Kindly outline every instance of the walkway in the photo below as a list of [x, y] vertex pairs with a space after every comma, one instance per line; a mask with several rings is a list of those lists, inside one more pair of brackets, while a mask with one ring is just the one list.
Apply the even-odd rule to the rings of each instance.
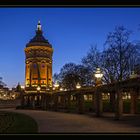
[[122, 120], [118, 121], [113, 120], [113, 118], [108, 116], [109, 117], [106, 117], [98, 118], [93, 115], [83, 115], [66, 113], [56, 112], [47, 111], [35, 110], [18, 110], [12, 109], [8, 108], [10, 109], [0, 109], [1, 110], [11, 111], [15, 112], [22, 113], [26, 114], [30, 116], [36, 120], [39, 126], [39, 133], [140, 133], [140, 115], [132, 116], [125, 116]]

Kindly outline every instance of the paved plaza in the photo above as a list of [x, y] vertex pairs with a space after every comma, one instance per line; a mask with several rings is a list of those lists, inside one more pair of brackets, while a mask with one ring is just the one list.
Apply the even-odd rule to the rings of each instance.
[[39, 128], [39, 133], [84, 133], [140, 133], [140, 115], [124, 115], [122, 119], [118, 121], [113, 119], [113, 114], [107, 113], [105, 114], [104, 112], [104, 116], [100, 118], [98, 118], [93, 114], [81, 114], [83, 115], [78, 114], [74, 114], [58, 112], [47, 111], [35, 110], [20, 110], [12, 109], [8, 108], [10, 109], [0, 109], [3, 110], [10, 111], [19, 113], [23, 113], [28, 115], [35, 119], [38, 124]]

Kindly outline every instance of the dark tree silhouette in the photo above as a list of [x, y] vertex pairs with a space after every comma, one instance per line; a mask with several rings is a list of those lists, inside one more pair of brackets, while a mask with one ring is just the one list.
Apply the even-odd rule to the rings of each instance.
[[130, 36], [132, 32], [122, 26], [116, 26], [114, 31], [109, 33], [108, 32], [107, 38], [105, 42], [105, 49], [101, 52], [100, 53], [96, 46], [91, 46], [90, 50], [85, 57], [82, 58], [82, 64], [89, 69], [90, 74], [91, 76], [90, 80], [92, 81], [93, 77], [93, 74], [98, 66], [99, 67], [102, 69], [104, 75], [103, 80], [106, 83], [110, 83], [123, 80], [129, 78], [130, 75], [133, 70], [135, 70], [138, 74], [138, 66], [140, 66], [140, 43], [135, 43], [134, 45], [134, 42], [130, 41]]
[[102, 56], [103, 64], [102, 62], [102, 67], [104, 71], [104, 77], [107, 83], [111, 83], [117, 81], [121, 81], [129, 77], [129, 76], [131, 72], [134, 68], [135, 62], [137, 56], [136, 47], [135, 45], [131, 43], [130, 38], [129, 40], [131, 32], [122, 26], [117, 26], [114, 31], [109, 33], [107, 36], [107, 41], [106, 39], [105, 46], [107, 47], [103, 52]]
[[21, 92], [22, 91], [20, 83], [18, 83], [17, 87], [16, 85], [16, 90], [17, 92]]
[[97, 67], [101, 67], [100, 68], [102, 67], [102, 53], [100, 52], [99, 51], [97, 48], [96, 44], [95, 46], [91, 46], [89, 51], [85, 57], [83, 57], [81, 61], [83, 66], [87, 68], [88, 72], [87, 77], [88, 75], [88, 80], [87, 84], [88, 83], [87, 85], [91, 85], [95, 84], [94, 79], [94, 74], [96, 70]]
[[62, 86], [70, 90], [75, 89], [76, 85], [79, 80], [79, 78], [75, 71], [76, 64], [72, 63], [68, 63], [66, 64], [61, 68], [60, 73], [60, 77]]
[[78, 82], [81, 86], [86, 86], [89, 81], [90, 77], [89, 76], [89, 70], [85, 67], [82, 65], [77, 65], [74, 63], [68, 63], [64, 65], [61, 69], [59, 74], [55, 74], [54, 76], [54, 80], [56, 80], [60, 83], [61, 87], [71, 90], [75, 89]]
[[0, 86], [5, 87], [8, 85], [4, 84], [6, 83], [1, 80], [4, 78], [0, 77]]

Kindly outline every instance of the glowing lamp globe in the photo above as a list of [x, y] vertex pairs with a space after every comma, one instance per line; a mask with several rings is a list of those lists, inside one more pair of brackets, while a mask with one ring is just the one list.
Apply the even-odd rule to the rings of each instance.
[[58, 88], [59, 87], [59, 83], [57, 81], [54, 85], [55, 88]]
[[97, 68], [95, 74], [94, 74], [96, 78], [102, 78], [103, 77], [103, 73], [101, 72], [100, 68]]
[[76, 86], [77, 89], [80, 89], [81, 87], [82, 86], [78, 83]]
[[60, 91], [63, 91], [63, 88], [60, 88]]
[[39, 85], [37, 88], [37, 91], [41, 91], [39, 90], [41, 89]]

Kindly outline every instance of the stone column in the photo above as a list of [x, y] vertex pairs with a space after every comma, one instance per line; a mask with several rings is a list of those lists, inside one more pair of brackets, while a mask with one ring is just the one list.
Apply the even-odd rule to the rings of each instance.
[[94, 102], [96, 101], [94, 99], [96, 98], [94, 97], [95, 95], [96, 94], [92, 93], [92, 108], [95, 109]]
[[24, 106], [28, 105], [27, 104], [27, 96], [25, 94], [24, 99]]
[[45, 93], [41, 94], [40, 93], [41, 98], [40, 105], [41, 103], [41, 108], [44, 109], [44, 95], [43, 94]]
[[29, 99], [30, 96], [28, 94], [27, 99], [27, 105], [29, 108], [30, 104], [30, 97]]
[[[47, 96], [45, 95], [43, 95], [44, 100], [43, 101], [43, 109], [46, 110], [47, 110]], [[45, 93], [44, 92], [44, 94], [45, 94]]]
[[66, 106], [67, 112], [70, 112], [71, 100], [71, 95], [67, 95]]
[[94, 96], [94, 102], [93, 100], [94, 106], [94, 111], [96, 114], [97, 106], [97, 97], [96, 93], [97, 94], [95, 89], [94, 93], [93, 98]]
[[115, 98], [115, 120], [120, 120], [122, 118], [123, 110], [123, 105], [122, 94], [122, 90], [119, 89], [119, 86], [117, 90], [116, 89]]
[[95, 94], [93, 92], [92, 97], [92, 109], [95, 110]]
[[61, 95], [61, 104], [63, 109], [65, 109], [65, 97], [66, 99], [65, 95]]
[[36, 96], [32, 95], [32, 108], [35, 109], [35, 97]]
[[95, 94], [95, 112], [97, 117], [98, 117], [102, 116], [103, 108], [102, 97], [102, 93], [97, 91], [96, 89]]
[[79, 94], [78, 97], [78, 112], [79, 114], [83, 114], [84, 112], [84, 96], [81, 94]]
[[115, 93], [111, 92], [113, 93], [110, 93], [110, 103], [111, 111], [114, 112], [115, 110]]
[[57, 111], [58, 111], [58, 95], [55, 95], [54, 98], [54, 110]]
[[40, 104], [39, 94], [38, 96], [37, 94], [37, 106], [41, 105]]
[[132, 114], [136, 114], [137, 112], [137, 99], [138, 95], [137, 97], [137, 92], [133, 89], [132, 88], [130, 92], [131, 100], [130, 113]]
[[53, 100], [52, 97], [52, 95], [48, 94], [46, 94], [45, 97], [45, 102], [44, 102], [46, 110], [51, 110], [52, 108], [51, 104]]
[[24, 97], [26, 96], [22, 95], [21, 98], [21, 105], [23, 108], [25, 104], [25, 100]]

